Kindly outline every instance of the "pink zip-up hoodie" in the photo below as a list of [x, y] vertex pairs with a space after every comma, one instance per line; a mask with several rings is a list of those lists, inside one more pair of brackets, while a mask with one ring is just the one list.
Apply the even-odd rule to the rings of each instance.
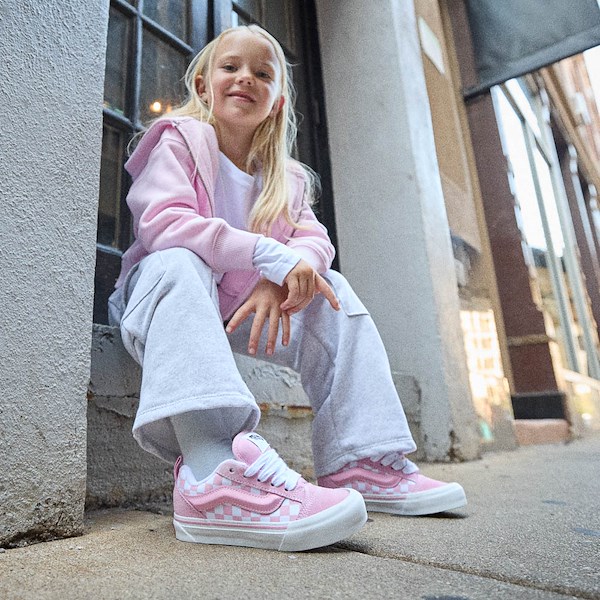
[[[121, 287], [130, 269], [151, 252], [176, 247], [184, 247], [194, 252], [217, 273], [224, 273], [218, 287], [220, 308], [223, 319], [227, 320], [250, 294], [261, 276], [253, 265], [254, 249], [260, 235], [231, 227], [225, 220], [214, 217], [214, 192], [219, 162], [219, 150], [216, 134], [212, 126], [191, 117], [163, 118], [153, 124], [144, 135], [125, 166], [134, 180], [126, 200], [132, 213], [135, 241], [122, 257], [122, 268], [115, 287]], [[318, 222], [305, 197], [305, 177], [301, 168], [291, 160], [288, 169], [290, 185], [290, 215], [302, 228], [292, 228], [281, 216], [272, 228], [270, 236], [291, 247], [320, 274], [330, 268], [335, 252], [324, 226]]]

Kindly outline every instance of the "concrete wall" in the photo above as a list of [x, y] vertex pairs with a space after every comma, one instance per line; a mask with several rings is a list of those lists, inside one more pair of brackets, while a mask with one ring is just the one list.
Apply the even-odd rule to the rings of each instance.
[[109, 0], [46, 2], [19, 0], [0, 4], [0, 53], [2, 57], [2, 82], [0, 89], [2, 179], [0, 209], [0, 502], [0, 546], [76, 534], [82, 531], [86, 462], [86, 392], [89, 375], [98, 182], [100, 160], [104, 66]]
[[460, 328], [458, 294], [447, 216], [441, 187], [413, 2], [405, 0], [380, 0], [374, 3], [348, 0], [341, 5], [334, 0], [317, 0], [317, 4], [341, 267], [373, 315], [387, 349], [396, 383], [422, 453], [427, 459], [472, 458], [478, 454], [479, 443], [475, 417], [470, 398], [462, 334]]

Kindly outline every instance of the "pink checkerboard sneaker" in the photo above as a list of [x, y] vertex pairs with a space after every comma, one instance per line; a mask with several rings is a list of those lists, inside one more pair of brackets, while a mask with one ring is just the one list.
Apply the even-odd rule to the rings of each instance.
[[390, 453], [352, 462], [333, 474], [318, 479], [318, 485], [330, 488], [347, 488], [359, 491], [364, 498], [368, 511], [381, 512], [411, 516], [433, 514], [460, 508], [467, 504], [465, 492], [458, 483], [446, 483], [428, 478], [421, 474], [416, 465], [399, 453]]
[[223, 461], [205, 480], [197, 481], [189, 468], [179, 459], [175, 466], [174, 507], [174, 523], [176, 538], [182, 541], [213, 544], [221, 544], [272, 549], [288, 552], [306, 550], [333, 544], [358, 531], [366, 523], [367, 517], [363, 497], [354, 490], [322, 488], [308, 483], [296, 472], [290, 469], [279, 456], [259, 434], [244, 431], [235, 437], [232, 448], [235, 459]]

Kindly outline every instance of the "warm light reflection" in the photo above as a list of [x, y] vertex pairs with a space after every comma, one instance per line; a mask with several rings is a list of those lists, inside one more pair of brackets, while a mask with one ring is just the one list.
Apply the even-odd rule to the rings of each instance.
[[164, 106], [161, 101], [157, 100], [150, 104], [149, 108], [151, 112], [156, 114], [163, 113], [169, 113], [173, 110], [173, 106], [169, 103]]
[[508, 385], [504, 375], [493, 311], [489, 310], [480, 311], [462, 310], [460, 314], [469, 374], [470, 387], [476, 412], [480, 420], [480, 426], [482, 439], [487, 442], [494, 441], [494, 429], [499, 420], [510, 418], [509, 398]]
[[591, 393], [591, 389], [589, 385], [582, 383], [576, 383], [574, 386], [575, 393], [583, 396], [587, 395]]

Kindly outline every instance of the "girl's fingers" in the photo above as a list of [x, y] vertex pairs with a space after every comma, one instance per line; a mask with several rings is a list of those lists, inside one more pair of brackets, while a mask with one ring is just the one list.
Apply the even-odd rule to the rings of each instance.
[[310, 278], [305, 278], [300, 281], [299, 288], [298, 303], [304, 302], [308, 296], [311, 281], [315, 278], [311, 276]]
[[234, 314], [228, 323], [226, 327], [226, 333], [233, 333], [241, 323], [247, 319], [253, 311], [253, 308], [247, 304], [243, 304]]
[[266, 350], [267, 355], [271, 356], [274, 352], [277, 340], [278, 331], [279, 325], [279, 310], [277, 306], [271, 309], [269, 317], [268, 336]]
[[299, 280], [295, 277], [289, 277], [289, 281], [287, 281], [288, 289], [288, 295], [281, 307], [284, 311], [285, 309], [290, 308], [298, 303], [299, 289]]
[[264, 325], [266, 317], [266, 313], [262, 310], [256, 313], [251, 329], [249, 341], [248, 350], [249, 354], [254, 355], [256, 354], [261, 335]]
[[288, 346], [291, 338], [291, 327], [290, 318], [289, 314], [284, 312], [281, 316], [282, 326], [282, 346]]
[[339, 311], [340, 307], [339, 301], [332, 289], [323, 278], [319, 275], [317, 275], [316, 282], [316, 291], [322, 293], [326, 298], [334, 310]]
[[315, 290], [315, 285], [314, 276], [309, 276], [311, 277], [293, 280], [298, 284], [292, 289], [288, 283], [289, 292], [286, 301], [281, 305], [281, 309], [285, 311], [299, 312], [303, 308], [308, 305], [314, 296]]

